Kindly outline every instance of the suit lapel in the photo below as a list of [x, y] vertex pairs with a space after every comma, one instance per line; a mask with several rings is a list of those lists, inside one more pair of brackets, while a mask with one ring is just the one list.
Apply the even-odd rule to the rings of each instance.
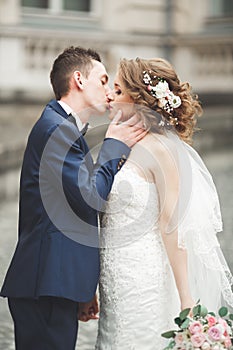
[[[71, 122], [73, 121], [69, 120], [69, 116], [61, 106], [56, 100], [52, 100], [48, 103], [48, 107], [49, 106], [53, 109], [60, 115]], [[80, 131], [78, 132], [80, 133], [79, 140], [81, 144], [85, 154], [86, 154], [87, 160], [93, 162], [92, 158], [89, 151], [89, 148], [81, 132]], [[79, 128], [76, 125], [77, 129]]]
[[56, 100], [52, 100], [48, 103], [48, 107], [49, 106], [53, 109], [63, 117], [66, 119], [68, 119], [69, 116], [61, 106]]

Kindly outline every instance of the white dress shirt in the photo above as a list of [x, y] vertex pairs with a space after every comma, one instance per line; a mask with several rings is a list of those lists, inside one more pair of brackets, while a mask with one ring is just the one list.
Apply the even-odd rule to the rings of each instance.
[[70, 113], [75, 119], [78, 129], [81, 131], [84, 126], [84, 125], [81, 121], [77, 114], [73, 111], [71, 107], [64, 102], [60, 100], [57, 101], [69, 116]]

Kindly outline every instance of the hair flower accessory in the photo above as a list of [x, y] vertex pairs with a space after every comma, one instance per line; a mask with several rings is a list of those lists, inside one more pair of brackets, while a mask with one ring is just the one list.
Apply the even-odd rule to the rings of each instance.
[[147, 85], [147, 89], [153, 97], [157, 98], [159, 102], [158, 103], [159, 107], [163, 108], [166, 112], [171, 113], [173, 109], [177, 108], [181, 105], [181, 101], [180, 97], [176, 95], [171, 91], [167, 82], [165, 79], [155, 76], [153, 76], [153, 79], [157, 79], [159, 81], [154, 87], [153, 83], [151, 75], [150, 75], [152, 72], [143, 71], [143, 80], [146, 85]]

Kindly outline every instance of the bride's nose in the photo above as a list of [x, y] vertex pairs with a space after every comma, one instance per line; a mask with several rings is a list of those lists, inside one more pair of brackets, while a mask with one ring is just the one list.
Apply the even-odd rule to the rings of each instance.
[[107, 102], [115, 101], [114, 100], [114, 94], [113, 90], [109, 87], [106, 93], [107, 98]]

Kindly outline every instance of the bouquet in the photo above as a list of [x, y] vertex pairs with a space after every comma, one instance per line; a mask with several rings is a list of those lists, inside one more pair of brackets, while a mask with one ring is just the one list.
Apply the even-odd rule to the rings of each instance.
[[227, 307], [221, 307], [218, 312], [218, 317], [213, 312], [209, 312], [205, 306], [198, 304], [191, 309], [186, 309], [180, 312], [179, 316], [174, 320], [176, 325], [178, 326], [176, 330], [167, 331], [161, 335], [166, 339], [172, 338], [167, 346], [164, 350], [174, 349], [175, 350], [216, 350], [233, 349], [232, 344], [233, 329], [232, 324], [233, 318], [233, 314], [229, 314]]

